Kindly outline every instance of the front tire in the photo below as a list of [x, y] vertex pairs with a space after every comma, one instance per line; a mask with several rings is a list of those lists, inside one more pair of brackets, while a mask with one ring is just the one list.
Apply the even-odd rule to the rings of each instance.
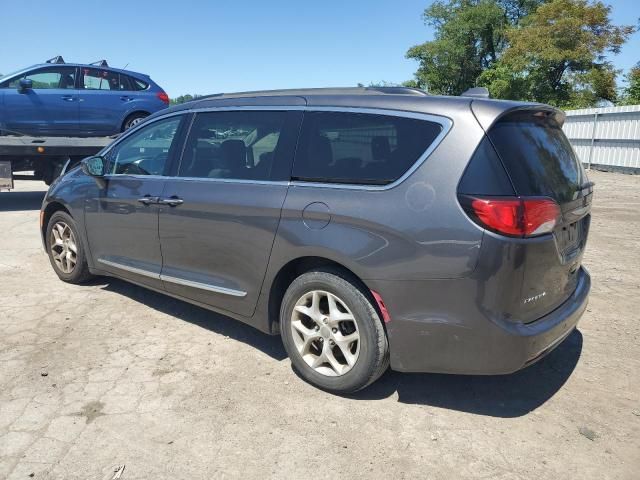
[[86, 256], [78, 230], [77, 226], [73, 218], [67, 213], [63, 211], [57, 211], [50, 217], [47, 227], [45, 241], [49, 258], [52, 266], [55, 272], [61, 280], [69, 283], [76, 284], [82, 283], [88, 280], [92, 276], [89, 272]]
[[294, 280], [286, 291], [282, 302], [280, 316], [281, 334], [285, 348], [291, 360], [293, 369], [306, 381], [324, 390], [344, 394], [361, 390], [379, 378], [389, 366], [388, 342], [382, 323], [373, 305], [355, 280], [337, 270], [307, 272]]

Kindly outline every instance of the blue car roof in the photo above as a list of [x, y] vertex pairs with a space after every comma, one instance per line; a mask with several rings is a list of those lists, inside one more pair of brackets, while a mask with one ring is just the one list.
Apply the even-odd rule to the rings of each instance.
[[103, 69], [119, 73], [127, 74], [128, 75], [139, 76], [147, 80], [150, 80], [150, 76], [146, 74], [138, 72], [116, 68], [108, 66], [102, 66], [86, 64], [76, 63], [66, 63], [62, 64], [50, 63], [42, 63], [40, 64], [36, 64], [21, 70], [17, 73], [30, 69], [50, 66], [66, 66], [75, 67], [98, 68]]

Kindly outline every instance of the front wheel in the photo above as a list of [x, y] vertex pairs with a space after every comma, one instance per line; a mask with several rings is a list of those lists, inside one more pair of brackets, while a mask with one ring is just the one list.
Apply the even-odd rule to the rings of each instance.
[[48, 223], [46, 233], [46, 241], [47, 251], [52, 267], [60, 279], [66, 282], [76, 284], [84, 282], [91, 277], [89, 271], [85, 252], [78, 231], [76, 224], [72, 217], [64, 211], [57, 211], [51, 217]]
[[374, 307], [357, 283], [339, 271], [311, 271], [300, 276], [292, 282], [284, 296], [280, 312], [281, 335], [294, 369], [308, 382], [322, 389], [338, 393], [351, 393], [366, 387], [380, 377], [388, 367], [389, 361], [387, 338], [381, 321]]

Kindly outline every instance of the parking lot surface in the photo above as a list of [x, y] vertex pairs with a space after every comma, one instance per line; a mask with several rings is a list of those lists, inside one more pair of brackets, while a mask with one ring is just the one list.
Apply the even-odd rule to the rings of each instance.
[[0, 193], [0, 478], [109, 479], [315, 478], [401, 478], [460, 479], [469, 478], [640, 479], [640, 222], [640, 177], [591, 172], [596, 188], [591, 232], [584, 263], [592, 274], [593, 288], [588, 309], [576, 332], [543, 361], [514, 375], [494, 377], [386, 373], [375, 385], [349, 398], [330, 395], [305, 384], [292, 372], [279, 338], [267, 336], [228, 318], [114, 279], [100, 278], [82, 287], [59, 282], [42, 250], [38, 230], [38, 210], [46, 187], [37, 182], [17, 182], [17, 191]]

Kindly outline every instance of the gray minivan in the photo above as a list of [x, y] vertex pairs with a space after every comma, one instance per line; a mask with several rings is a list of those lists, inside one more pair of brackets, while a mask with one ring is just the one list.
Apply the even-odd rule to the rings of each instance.
[[586, 306], [591, 279], [581, 263], [588, 232], [593, 187], [561, 129], [564, 113], [546, 105], [468, 97], [440, 97], [405, 88], [358, 88], [252, 92], [210, 96], [157, 113], [57, 180], [46, 195], [40, 216], [43, 241], [55, 272], [64, 282], [81, 283], [94, 274], [117, 277], [241, 320], [269, 334], [280, 334], [295, 370], [310, 383], [333, 392], [354, 392], [374, 382], [387, 368], [407, 372], [494, 374], [514, 372], [542, 358], [571, 334]]

